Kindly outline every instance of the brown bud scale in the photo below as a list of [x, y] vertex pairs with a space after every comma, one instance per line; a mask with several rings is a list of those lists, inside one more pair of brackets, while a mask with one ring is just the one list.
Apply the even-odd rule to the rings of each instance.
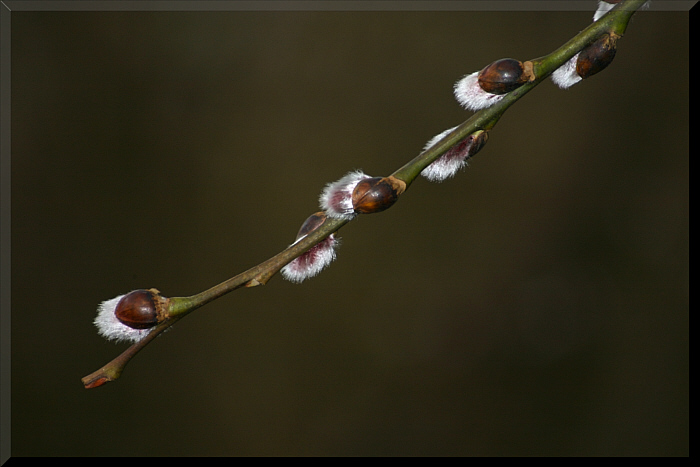
[[481, 150], [488, 140], [488, 132], [482, 130], [478, 130], [470, 135], [457, 145], [458, 151], [466, 151], [467, 157], [472, 157]]
[[616, 52], [616, 47], [617, 39], [621, 36], [614, 34], [604, 34], [594, 42], [582, 50], [578, 56], [576, 66], [576, 72], [582, 78], [587, 78], [603, 70], [611, 63], [615, 56]]
[[479, 86], [485, 91], [490, 93], [499, 95], [508, 93], [516, 89], [526, 82], [533, 79], [531, 66], [526, 70], [523, 63], [517, 60], [508, 58], [495, 61], [479, 72], [478, 77]]
[[115, 315], [119, 321], [125, 325], [134, 329], [145, 329], [152, 328], [165, 319], [165, 300], [159, 295], [159, 291], [155, 289], [147, 290], [135, 290], [125, 295], [118, 303], [115, 310]]
[[406, 189], [406, 183], [393, 177], [372, 177], [360, 181], [353, 190], [352, 199], [353, 207], [355, 212], [365, 214], [380, 212], [385, 210], [392, 206], [397, 200], [399, 195]]
[[302, 237], [312, 232], [322, 225], [326, 219], [326, 215], [322, 210], [313, 214], [306, 219], [302, 225], [299, 230], [296, 238], [297, 240]]

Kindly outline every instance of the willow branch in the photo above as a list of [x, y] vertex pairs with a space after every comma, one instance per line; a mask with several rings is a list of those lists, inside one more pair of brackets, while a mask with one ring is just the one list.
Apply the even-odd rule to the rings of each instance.
[[[406, 190], [420, 173], [428, 166], [465, 138], [480, 130], [488, 131], [492, 129], [506, 110], [583, 49], [604, 34], [614, 34], [619, 37], [623, 35], [633, 14], [644, 4], [646, 0], [624, 0], [599, 20], [594, 22], [556, 50], [545, 56], [531, 60], [533, 79], [507, 94], [493, 106], [476, 112], [467, 120], [416, 157], [390, 175], [396, 179], [403, 181]], [[85, 388], [97, 387], [118, 378], [129, 361], [142, 349], [183, 317], [204, 305], [238, 288], [264, 285], [287, 264], [339, 230], [353, 219], [337, 219], [328, 217], [320, 226], [283, 251], [263, 262], [201, 293], [188, 297], [175, 297], [168, 299], [168, 318], [159, 324], [144, 338], [131, 346], [119, 356], [95, 372], [82, 378]]]

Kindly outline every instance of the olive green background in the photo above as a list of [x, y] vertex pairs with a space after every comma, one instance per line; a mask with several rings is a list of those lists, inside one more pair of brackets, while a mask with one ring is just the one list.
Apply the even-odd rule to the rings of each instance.
[[15, 12], [12, 17], [12, 456], [373, 455], [689, 455], [689, 13], [643, 12], [635, 15], [610, 68], [564, 92], [545, 81], [506, 113], [468, 169], [441, 185], [418, 179], [390, 211], [359, 218], [342, 229], [337, 261], [320, 275], [298, 286], [276, 277], [263, 287], [235, 291], [192, 314], [138, 354], [117, 382], [87, 391], [79, 381], [127, 348], [101, 340], [92, 324], [98, 303], [134, 289], [156, 287], [166, 296], [191, 296], [274, 255], [291, 243], [305, 217], [318, 209], [317, 198], [324, 185], [357, 168], [373, 176], [389, 174], [419, 153], [428, 138], [469, 118], [452, 97], [453, 82], [499, 58], [531, 59], [551, 52], [590, 23], [590, 12]]

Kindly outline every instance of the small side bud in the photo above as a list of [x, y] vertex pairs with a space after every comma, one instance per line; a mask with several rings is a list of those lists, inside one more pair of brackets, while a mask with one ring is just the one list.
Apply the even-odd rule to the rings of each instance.
[[83, 379], [85, 389], [89, 389], [101, 386], [111, 381], [108, 377], [105, 376], [101, 376], [94, 379]]
[[94, 323], [98, 329], [98, 333], [108, 340], [137, 342], [150, 333], [153, 328], [168, 317], [167, 311], [168, 299], [161, 296], [157, 288], [147, 290], [136, 290], [129, 293], [104, 302], [100, 304]]
[[303, 238], [310, 233], [314, 231], [324, 223], [327, 217], [324, 212], [316, 212], [307, 218], [300, 228], [297, 234], [295, 243]]
[[616, 46], [619, 36], [614, 34], [603, 34], [601, 37], [581, 51], [578, 55], [576, 66], [576, 72], [581, 78], [585, 79], [603, 70], [611, 63], [615, 56], [616, 52]]
[[[421, 173], [421, 175], [431, 181], [437, 182], [441, 182], [453, 176], [462, 168], [467, 165], [468, 159], [478, 153], [488, 140], [488, 133], [483, 130], [478, 130], [467, 137], [455, 145], [451, 148], [439, 158], [425, 168]], [[424, 151], [431, 147], [448, 134], [453, 131], [456, 127], [446, 130], [432, 138], [425, 146]]]
[[[336, 256], [335, 250], [339, 243], [333, 233], [312, 247], [307, 251], [283, 267], [280, 272], [284, 278], [292, 282], [299, 283], [318, 274], [335, 260]], [[297, 235], [295, 244], [322, 225], [326, 219], [326, 214], [322, 212], [318, 212], [311, 215], [302, 225]]]
[[397, 201], [400, 194], [405, 190], [406, 186], [405, 182], [391, 176], [389, 177], [376, 177], [364, 179], [357, 184], [352, 194], [352, 203], [355, 212], [365, 214], [381, 212], [389, 208]]

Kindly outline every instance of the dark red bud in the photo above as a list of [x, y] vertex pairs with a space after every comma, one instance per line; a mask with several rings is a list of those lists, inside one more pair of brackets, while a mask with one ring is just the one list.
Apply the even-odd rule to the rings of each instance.
[[406, 186], [404, 182], [393, 177], [375, 177], [365, 179], [359, 182], [353, 190], [352, 199], [353, 207], [355, 212], [364, 214], [380, 212], [385, 210], [392, 206], [397, 200], [399, 195], [404, 191]]
[[582, 50], [578, 55], [576, 67], [577, 74], [582, 78], [587, 78], [603, 70], [611, 63], [615, 56], [616, 52], [616, 43], [619, 36], [615, 34], [603, 34], [599, 39]]
[[531, 63], [528, 68], [521, 62], [514, 59], [506, 58], [495, 61], [479, 72], [478, 77], [478, 81], [481, 88], [485, 91], [494, 94], [505, 94], [516, 89], [529, 80], [535, 78], [532, 74]]
[[472, 157], [481, 150], [488, 140], [488, 132], [482, 130], [478, 130], [470, 135], [464, 140], [456, 146], [462, 151], [466, 149], [467, 153], [467, 157]]
[[323, 224], [326, 220], [326, 216], [324, 212], [320, 211], [315, 213], [308, 217], [302, 225], [298, 233], [296, 238], [297, 240], [315, 230]]
[[148, 290], [135, 290], [125, 295], [118, 303], [115, 310], [115, 315], [119, 321], [125, 325], [134, 329], [146, 329], [154, 327], [163, 319], [162, 312], [163, 307], [162, 303], [162, 299], [156, 289]]

